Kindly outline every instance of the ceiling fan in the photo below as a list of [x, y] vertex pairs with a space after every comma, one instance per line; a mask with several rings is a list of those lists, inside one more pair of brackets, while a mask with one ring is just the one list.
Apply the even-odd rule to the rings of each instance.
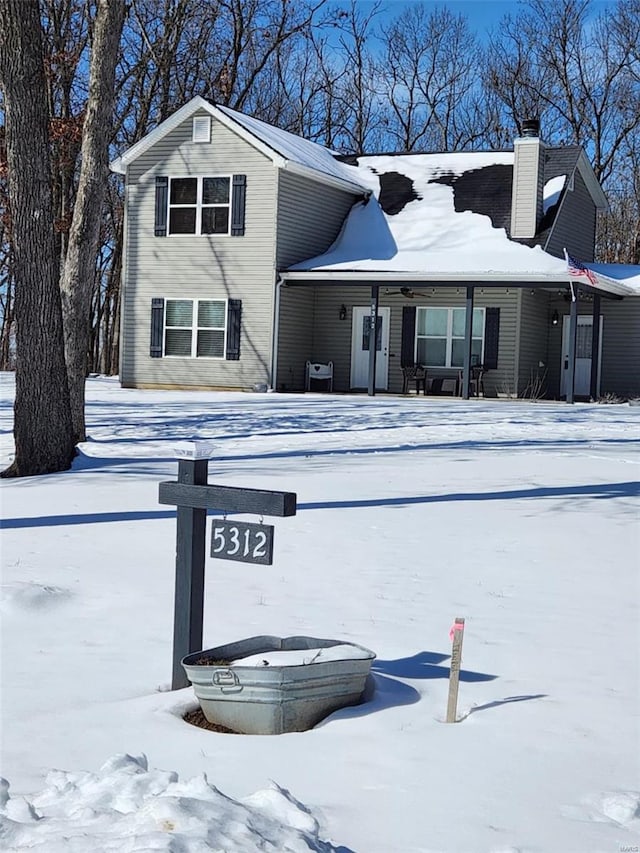
[[393, 290], [386, 288], [384, 292], [384, 296], [400, 296], [409, 299], [426, 299], [431, 298], [431, 295], [421, 291], [417, 292], [412, 288], [404, 285], [397, 290]]

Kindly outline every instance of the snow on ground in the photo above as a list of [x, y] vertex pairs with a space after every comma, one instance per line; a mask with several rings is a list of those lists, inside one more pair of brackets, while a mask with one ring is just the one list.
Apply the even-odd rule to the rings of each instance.
[[[123, 391], [112, 378], [88, 382], [89, 439], [69, 473], [2, 482], [2, 773], [10, 787], [0, 785], [0, 847], [10, 850], [75, 851], [339, 851], [343, 853], [602, 853], [640, 847], [639, 467], [640, 407], [421, 398]], [[191, 688], [170, 692], [176, 512], [158, 502], [158, 482], [176, 477], [175, 444], [195, 439], [214, 443], [209, 482], [297, 492], [298, 515], [275, 520], [274, 564], [270, 567], [206, 560], [205, 648], [260, 635], [327, 637], [373, 649], [375, 689], [363, 705], [335, 712], [312, 731], [274, 736], [225, 735], [187, 725], [181, 715], [196, 706]], [[466, 618], [457, 725], [444, 724], [453, 618]], [[0, 464], [10, 459], [12, 377], [1, 376]]]

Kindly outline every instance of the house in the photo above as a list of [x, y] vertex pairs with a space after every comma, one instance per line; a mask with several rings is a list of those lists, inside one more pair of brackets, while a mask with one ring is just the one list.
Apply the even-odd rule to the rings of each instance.
[[[418, 362], [426, 366], [430, 390], [469, 393], [473, 365], [483, 364], [486, 395], [594, 398], [601, 394], [640, 395], [640, 268], [602, 266], [592, 262], [597, 212], [607, 202], [581, 147], [545, 147], [533, 122], [511, 151], [343, 157], [263, 122], [197, 97], [190, 101], [110, 165], [125, 177], [125, 229], [122, 291], [121, 382], [123, 387], [304, 390], [306, 361], [333, 363], [333, 391], [401, 392], [405, 370]], [[376, 348], [368, 347], [375, 316]], [[568, 266], [566, 252], [583, 263]]]

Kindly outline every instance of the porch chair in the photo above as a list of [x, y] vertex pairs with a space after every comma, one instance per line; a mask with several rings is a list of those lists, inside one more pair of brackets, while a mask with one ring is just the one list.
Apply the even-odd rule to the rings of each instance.
[[[469, 391], [470, 396], [480, 397], [481, 393], [484, 398], [484, 384], [483, 379], [485, 371], [483, 365], [477, 364], [471, 366], [470, 374]], [[464, 390], [464, 372], [462, 369], [459, 373], [458, 390], [459, 396], [463, 396]]]
[[427, 392], [426, 387], [427, 373], [426, 368], [419, 364], [402, 366], [403, 382], [402, 394], [406, 396], [409, 392], [409, 383], [415, 380], [416, 388], [416, 395], [419, 395], [421, 386], [425, 396]]
[[323, 381], [328, 383], [328, 391], [332, 393], [333, 387], [333, 361], [324, 364], [306, 361], [306, 380], [305, 387], [306, 391], [311, 391], [311, 381]]

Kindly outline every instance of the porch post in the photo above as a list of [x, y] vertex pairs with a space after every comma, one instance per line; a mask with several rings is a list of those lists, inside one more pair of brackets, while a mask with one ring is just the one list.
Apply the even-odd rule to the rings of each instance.
[[576, 348], [578, 309], [578, 287], [574, 282], [572, 290], [572, 298], [570, 312], [569, 335], [569, 345], [568, 364], [567, 385], [566, 402], [574, 404], [575, 375]]
[[597, 399], [598, 391], [599, 358], [600, 342], [600, 321], [601, 299], [600, 294], [594, 294], [593, 299], [592, 332], [591, 361], [590, 392], [590, 397], [593, 402]]
[[462, 389], [462, 396], [465, 400], [469, 399], [470, 382], [471, 372], [471, 358], [472, 336], [473, 318], [474, 296], [474, 287], [469, 285], [466, 289], [465, 335], [463, 368]]
[[368, 386], [368, 396], [375, 396], [376, 353], [378, 315], [379, 297], [379, 285], [372, 285], [371, 290], [370, 320], [369, 339], [369, 363]]

